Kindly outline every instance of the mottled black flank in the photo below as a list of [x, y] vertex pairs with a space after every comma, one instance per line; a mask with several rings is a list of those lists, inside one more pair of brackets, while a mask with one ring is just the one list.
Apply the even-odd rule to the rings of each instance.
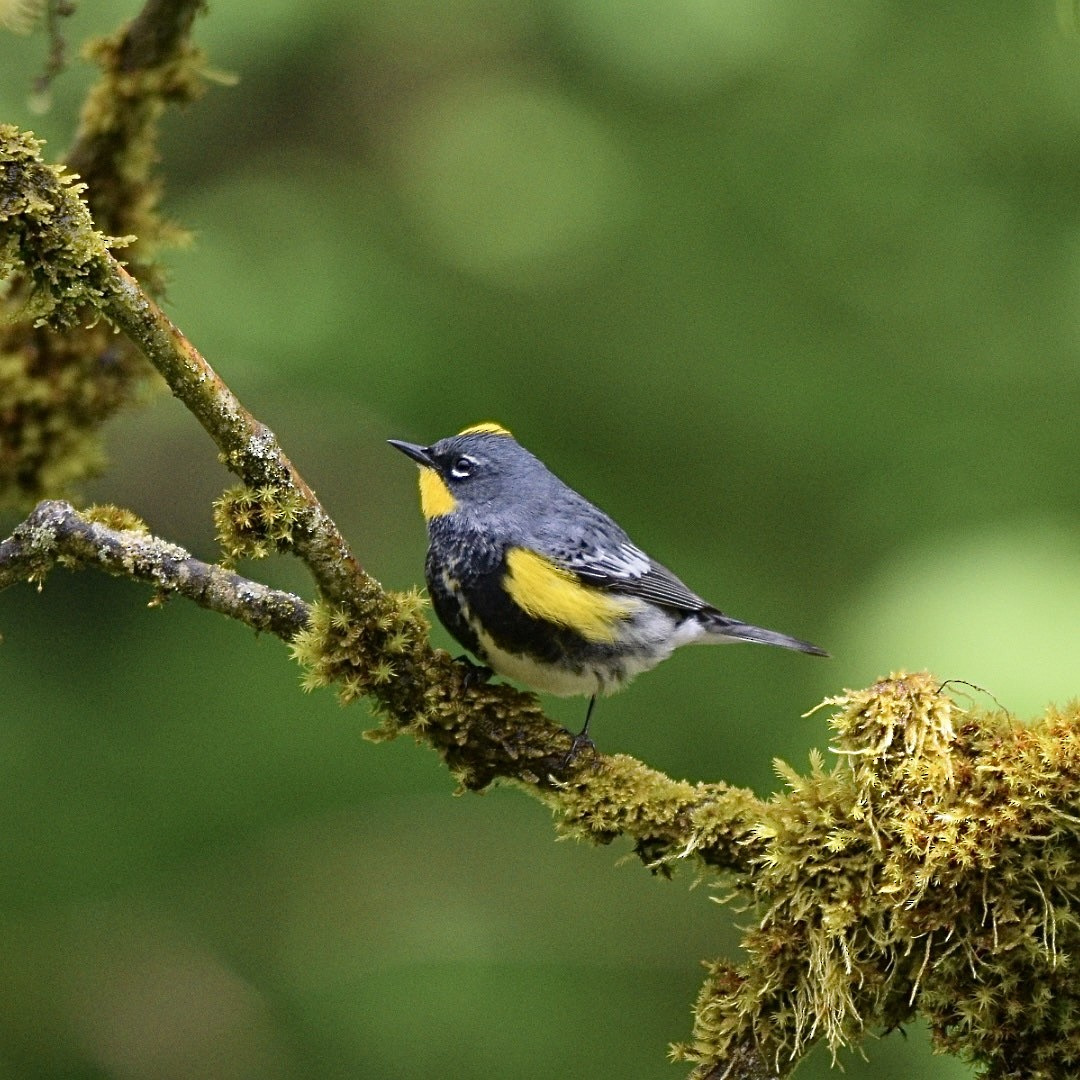
[[[506, 651], [578, 673], [599, 668], [604, 681], [618, 682], [623, 670], [618, 646], [591, 642], [569, 629], [531, 616], [514, 602], [503, 586], [507, 571], [505, 557], [510, 545], [488, 532], [469, 526], [456, 515], [448, 515], [429, 522], [429, 548], [424, 571], [433, 607], [441, 622], [460, 644], [486, 663], [489, 659], [464, 615], [459, 596], [464, 596], [471, 612], [498, 646]], [[460, 595], [444, 587], [444, 573], [459, 585]]]

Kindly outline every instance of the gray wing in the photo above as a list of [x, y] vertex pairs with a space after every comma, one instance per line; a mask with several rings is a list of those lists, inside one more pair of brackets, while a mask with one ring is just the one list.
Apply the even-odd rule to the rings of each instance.
[[574, 548], [555, 553], [557, 562], [586, 582], [616, 592], [687, 611], [697, 611], [710, 606], [664, 566], [651, 559], [648, 555], [627, 539], [612, 545], [589, 543], [584, 541]]
[[714, 639], [758, 642], [827, 657], [825, 650], [800, 639], [748, 624], [726, 615], [694, 593], [667, 568], [653, 560], [632, 542], [622, 528], [599, 509], [556, 480], [556, 487], [546, 492], [547, 504], [542, 511], [515, 522], [519, 531], [527, 536], [532, 547], [583, 581], [619, 594], [639, 598], [680, 611], [698, 613], [702, 626]]
[[604, 512], [552, 475], [549, 489], [543, 494], [542, 511], [517, 524], [542, 553], [589, 584], [685, 611], [711, 610], [711, 605], [694, 593], [668, 569], [653, 560], [632, 542], [624, 530]]

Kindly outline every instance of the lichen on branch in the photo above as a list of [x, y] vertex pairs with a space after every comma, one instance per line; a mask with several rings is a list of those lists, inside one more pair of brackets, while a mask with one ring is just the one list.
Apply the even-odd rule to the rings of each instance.
[[200, 606], [238, 620], [258, 631], [265, 631], [289, 639], [307, 623], [311, 609], [301, 598], [245, 578], [219, 566], [198, 560], [182, 548], [151, 534], [149, 528], [128, 510], [110, 506], [92, 507], [81, 513], [64, 501], [44, 501], [0, 545], [0, 589], [25, 581], [40, 587], [56, 565], [70, 570], [92, 567], [118, 577], [144, 582], [153, 587], [151, 604], [157, 605], [171, 595], [184, 596]]

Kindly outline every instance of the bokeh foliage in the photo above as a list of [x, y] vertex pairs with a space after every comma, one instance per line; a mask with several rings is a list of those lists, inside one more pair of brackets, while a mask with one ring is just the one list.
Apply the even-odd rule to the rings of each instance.
[[[997, 2], [963, 6], [798, 0], [622, 5], [581, 0], [265, 4], [216, 4], [195, 32], [214, 65], [241, 78], [166, 122], [166, 213], [197, 235], [193, 249], [169, 255], [168, 311], [255, 412], [271, 424], [374, 574], [396, 588], [419, 581], [423, 542], [411, 471], [382, 444], [386, 435], [428, 440], [480, 419], [499, 419], [707, 596], [739, 616], [822, 641], [836, 656], [827, 666], [762, 650], [686, 651], [600, 709], [596, 737], [674, 774], [773, 788], [772, 757], [802, 765], [826, 733], [798, 715], [825, 694], [904, 665], [973, 680], [1021, 715], [1072, 694], [1080, 599], [1075, 403], [1080, 386], [1077, 291], [1080, 280], [1080, 47], [1066, 4]], [[0, 730], [8, 770], [0, 807], [6, 844], [0, 1077], [323, 1077], [337, 1075], [676, 1076], [661, 1047], [686, 1037], [700, 958], [723, 954], [730, 940], [705, 890], [652, 881], [603, 852], [552, 844], [545, 816], [507, 790], [451, 802], [447, 775], [406, 743], [366, 746], [364, 708], [301, 695], [283, 648], [199, 611], [143, 611], [144, 592], [114, 581], [54, 577], [41, 597], [28, 590], [0, 597]], [[87, 493], [130, 506], [159, 532], [212, 558], [211, 502], [228, 482], [207, 440], [177, 405], [164, 399], [110, 428], [112, 467]], [[55, 83], [51, 112], [34, 116], [27, 101], [44, 43], [0, 35], [0, 118], [36, 130], [60, 157], [92, 71], [80, 63]], [[871, 1048], [872, 1064], [846, 1060], [847, 1076], [967, 1075], [955, 1062], [927, 1061], [919, 1032]], [[68, 34], [110, 31], [135, 3], [80, 8]], [[258, 575], [304, 589], [297, 567], [273, 562]], [[552, 707], [574, 727], [581, 709], [570, 701]]]

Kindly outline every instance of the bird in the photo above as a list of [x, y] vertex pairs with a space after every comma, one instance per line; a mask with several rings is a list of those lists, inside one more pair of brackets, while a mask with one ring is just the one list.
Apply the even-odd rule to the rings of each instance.
[[482, 422], [425, 446], [392, 438], [387, 442], [418, 464], [421, 508], [429, 533], [424, 577], [435, 613], [450, 634], [491, 671], [538, 691], [561, 696], [582, 695], [589, 697], [584, 727], [575, 737], [572, 752], [592, 743], [587, 732], [598, 695], [613, 693], [687, 644], [745, 642], [770, 645], [822, 657], [830, 654], [810, 642], [732, 618], [691, 590], [680, 578], [637, 546], [615, 520], [556, 476], [500, 423]]

